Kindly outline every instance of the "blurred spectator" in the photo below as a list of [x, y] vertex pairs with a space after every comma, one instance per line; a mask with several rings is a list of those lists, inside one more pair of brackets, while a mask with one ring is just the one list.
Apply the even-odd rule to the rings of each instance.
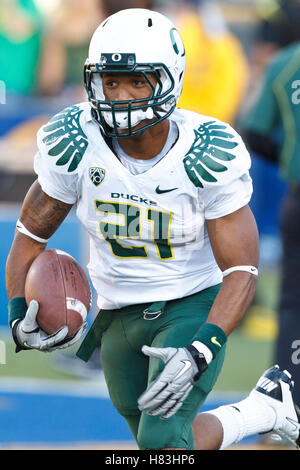
[[294, 42], [300, 39], [299, 23], [300, 13], [300, 0], [269, 0], [264, 2], [257, 2], [257, 11], [261, 18], [261, 21], [258, 34], [259, 43], [273, 45], [274, 49], [285, 47]]
[[4, 81], [7, 92], [11, 94], [22, 95], [26, 95], [35, 92], [36, 78], [39, 61], [43, 26], [42, 17], [33, 0], [1, 0], [0, 5], [0, 79]]
[[232, 124], [235, 122], [247, 84], [248, 70], [247, 61], [240, 42], [227, 28], [220, 8], [217, 3], [212, 0], [186, 0], [185, 2], [177, 1], [171, 3], [167, 15], [171, 16], [182, 36], [186, 49], [187, 63], [182, 95], [178, 105], [183, 108], [187, 108], [200, 113], [212, 116]]
[[264, 2], [258, 0], [255, 2], [258, 21], [255, 44], [250, 54], [249, 58], [251, 74], [250, 81], [250, 87], [247, 94], [247, 102], [245, 105], [245, 111], [252, 106], [256, 98], [260, 84], [261, 76], [266, 66], [276, 52], [294, 42], [300, 40], [300, 0], [264, 0]]
[[65, 0], [61, 2], [48, 21], [47, 29], [45, 33], [43, 49], [43, 56], [41, 64], [39, 82], [41, 94], [56, 96], [63, 92], [68, 94], [70, 90], [70, 100], [79, 101], [85, 97], [85, 93], [83, 87], [83, 66], [88, 54], [88, 49], [91, 36], [95, 29], [104, 20], [104, 13], [101, 0]]
[[280, 296], [278, 310], [279, 333], [276, 344], [275, 361], [281, 368], [289, 370], [295, 380], [295, 388], [294, 399], [300, 404], [300, 355], [298, 351], [300, 344], [300, 301], [299, 292], [300, 276], [299, 272], [300, 260], [300, 119], [300, 82], [299, 78], [300, 62], [300, 42], [296, 42], [277, 52], [265, 70], [263, 83], [256, 103], [248, 115], [244, 125], [246, 141], [251, 150], [269, 161], [279, 165], [282, 174], [287, 182], [288, 188], [281, 210], [282, 251]]

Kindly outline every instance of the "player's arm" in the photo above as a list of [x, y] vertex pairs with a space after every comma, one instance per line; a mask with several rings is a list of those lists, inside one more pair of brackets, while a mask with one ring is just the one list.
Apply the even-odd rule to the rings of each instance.
[[[257, 268], [259, 256], [259, 240], [256, 222], [248, 205], [235, 212], [224, 217], [206, 221], [210, 241], [216, 261], [222, 272], [232, 268], [236, 269], [223, 278], [222, 285], [207, 319], [207, 323], [211, 323], [216, 325], [222, 329], [227, 336], [233, 331], [245, 313], [254, 296], [256, 285], [257, 275], [251, 273], [252, 267]], [[246, 271], [241, 270], [240, 266], [250, 270]]]
[[[22, 231], [16, 230], [13, 242], [7, 259], [6, 268], [6, 287], [9, 300], [9, 322], [13, 329], [13, 335], [17, 346], [17, 350], [30, 348], [47, 349], [62, 341], [65, 337], [67, 333], [65, 329], [59, 332], [58, 335], [51, 338], [37, 330], [36, 317], [38, 310], [38, 305], [34, 300], [27, 310], [25, 299], [25, 282], [27, 273], [33, 261], [39, 254], [45, 250], [47, 244], [46, 240], [50, 238], [61, 224], [71, 210], [72, 205], [53, 199], [43, 192], [37, 180], [29, 190], [24, 200], [19, 219], [22, 225]], [[23, 335], [23, 331], [31, 333], [31, 337]]]
[[28, 232], [38, 239], [45, 240], [45, 242], [41, 242], [28, 235], [16, 230], [13, 242], [8, 257], [6, 267], [6, 287], [9, 300], [15, 297], [24, 297], [24, 291], [26, 275], [33, 261], [46, 247], [46, 242], [54, 233], [61, 224], [71, 209], [72, 205], [64, 203], [50, 197], [42, 191], [38, 181], [35, 181], [29, 190], [24, 200], [19, 219]]
[[[179, 409], [195, 383], [206, 370], [210, 362], [215, 359], [226, 342], [228, 336], [237, 325], [253, 298], [256, 284], [256, 275], [252, 274], [252, 270], [256, 271], [258, 260], [258, 235], [255, 221], [249, 206], [245, 207], [229, 215], [212, 220], [207, 220], [207, 226], [212, 248], [217, 262], [222, 271], [232, 268], [236, 269], [226, 276], [206, 321], [195, 334], [191, 344], [186, 347], [176, 348], [159, 348], [143, 346], [142, 350], [144, 354], [160, 359], [165, 363], [165, 367], [158, 377], [139, 398], [138, 403], [140, 411], [146, 410], [150, 416], [161, 415], [162, 420], [170, 417]], [[250, 272], [241, 270], [240, 268], [249, 270]]]

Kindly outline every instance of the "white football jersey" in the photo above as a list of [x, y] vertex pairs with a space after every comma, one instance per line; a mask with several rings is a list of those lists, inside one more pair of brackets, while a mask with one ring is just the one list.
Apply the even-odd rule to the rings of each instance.
[[250, 157], [240, 136], [227, 124], [212, 118], [178, 108], [169, 118], [176, 122], [179, 130], [178, 139], [166, 155], [147, 171], [133, 175], [120, 161], [92, 118], [89, 103], [82, 103], [70, 107], [53, 117], [38, 133], [38, 151], [34, 164], [40, 185], [45, 193], [54, 198], [77, 206], [77, 216], [89, 234], [90, 246], [89, 274], [98, 295], [98, 307], [105, 309], [115, 309], [134, 304], [181, 298], [222, 282], [222, 275], [213, 255], [204, 220], [221, 217], [238, 210], [249, 202], [252, 192], [252, 183], [249, 175]]

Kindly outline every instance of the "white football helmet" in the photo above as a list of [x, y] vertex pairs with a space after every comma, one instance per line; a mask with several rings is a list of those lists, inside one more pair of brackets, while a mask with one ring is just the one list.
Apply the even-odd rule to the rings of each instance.
[[[85, 64], [84, 71], [85, 86], [92, 109], [93, 118], [101, 127], [104, 133], [110, 137], [128, 137], [155, 125], [168, 117], [174, 110], [181, 94], [186, 62], [184, 45], [178, 32], [172, 22], [160, 13], [145, 9], [126, 9], [108, 17], [96, 30], [91, 40], [89, 51], [89, 56]], [[151, 87], [153, 93], [146, 99], [135, 99], [123, 101], [109, 101], [105, 99], [102, 84], [102, 73], [130, 73], [136, 72], [143, 74]], [[156, 88], [152, 84], [148, 75], [150, 73], [155, 75], [157, 82]], [[142, 121], [145, 121], [144, 125], [137, 129], [133, 128]]]

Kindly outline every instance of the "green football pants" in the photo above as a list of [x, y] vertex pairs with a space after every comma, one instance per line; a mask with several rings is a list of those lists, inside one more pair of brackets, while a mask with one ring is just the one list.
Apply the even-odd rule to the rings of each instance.
[[193, 449], [192, 423], [208, 394], [212, 389], [222, 368], [225, 351], [225, 347], [221, 350], [217, 357], [211, 362], [207, 370], [198, 381], [176, 414], [167, 420], [161, 420], [159, 416], [149, 416], [144, 412], [140, 412], [137, 406], [137, 400], [151, 382], [157, 377], [164, 367], [163, 363], [157, 359], [145, 356], [141, 351], [143, 345], [155, 347], [179, 347], [188, 346], [197, 331], [206, 319], [220, 287], [217, 285], [190, 296], [181, 299], [165, 302], [163, 306], [163, 313], [156, 318], [151, 320], [144, 319], [144, 311], [150, 304], [141, 304], [127, 307], [117, 310], [101, 311], [102, 321], [107, 317], [106, 329], [103, 333], [101, 343], [101, 360], [107, 385], [112, 402], [119, 413], [125, 418], [134, 437], [140, 449], [159, 449], [167, 447], [180, 447], [188, 449]]

